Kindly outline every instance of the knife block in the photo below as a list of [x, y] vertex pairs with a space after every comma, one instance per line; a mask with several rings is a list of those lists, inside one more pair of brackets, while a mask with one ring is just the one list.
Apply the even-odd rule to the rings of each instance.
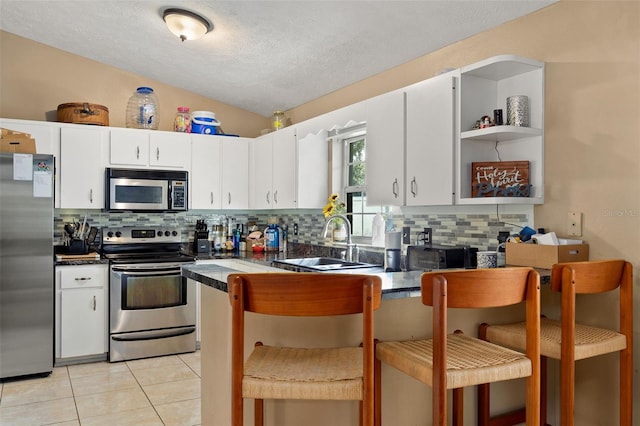
[[198, 253], [207, 253], [211, 251], [211, 243], [209, 240], [209, 231], [197, 231], [194, 233], [193, 250]]
[[85, 240], [75, 239], [74, 239], [69, 242], [69, 244], [66, 248], [66, 253], [69, 254], [86, 254], [89, 252], [88, 247]]

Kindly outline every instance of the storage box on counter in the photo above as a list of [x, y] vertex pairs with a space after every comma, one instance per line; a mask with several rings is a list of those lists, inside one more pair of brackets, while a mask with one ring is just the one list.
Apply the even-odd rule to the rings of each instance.
[[0, 128], [0, 152], [25, 153], [36, 154], [36, 146], [35, 141], [30, 134], [16, 131], [8, 129]]
[[523, 243], [505, 243], [506, 265], [517, 266], [528, 266], [545, 269], [551, 269], [552, 265], [558, 263], [582, 261], [589, 261], [589, 244], [550, 245]]

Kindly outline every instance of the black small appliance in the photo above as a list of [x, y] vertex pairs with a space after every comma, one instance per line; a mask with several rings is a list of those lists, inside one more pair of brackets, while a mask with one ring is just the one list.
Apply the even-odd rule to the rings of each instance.
[[211, 252], [211, 243], [209, 239], [209, 232], [207, 229], [207, 225], [204, 220], [197, 220], [196, 225], [196, 231], [194, 232], [193, 249], [196, 253], [206, 253]]
[[407, 259], [406, 257], [407, 270], [421, 270], [425, 271], [437, 269], [455, 269], [459, 268], [472, 269], [476, 268], [476, 254], [478, 249], [473, 247], [465, 246], [427, 245], [411, 245], [407, 247]]

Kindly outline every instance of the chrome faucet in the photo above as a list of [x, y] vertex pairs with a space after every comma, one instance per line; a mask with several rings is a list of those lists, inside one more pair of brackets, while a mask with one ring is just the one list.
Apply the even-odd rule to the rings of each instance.
[[[346, 260], [350, 262], [359, 262], [359, 251], [357, 245], [352, 242], [351, 227], [351, 223], [345, 215], [334, 215], [328, 217], [325, 221], [322, 234], [325, 239], [329, 230], [329, 224], [335, 219], [342, 219], [346, 223], [347, 231], [347, 247]], [[355, 256], [353, 255], [355, 250]]]

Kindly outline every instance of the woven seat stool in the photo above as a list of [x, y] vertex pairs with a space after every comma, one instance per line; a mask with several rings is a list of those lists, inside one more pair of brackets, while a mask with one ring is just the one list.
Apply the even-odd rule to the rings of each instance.
[[[402, 341], [383, 341], [376, 344], [375, 392], [376, 396], [376, 424], [380, 425], [382, 421], [381, 367], [383, 362], [431, 387], [432, 391], [432, 426], [443, 426], [447, 425], [447, 389], [453, 389], [453, 409], [452, 420], [454, 425], [463, 425], [463, 387], [499, 381], [526, 378], [528, 415], [526, 425], [537, 426], [539, 422], [539, 338], [540, 313], [539, 296], [540, 287], [539, 274], [531, 268], [502, 268], [496, 269], [427, 272], [421, 276], [422, 304], [433, 307], [432, 339]], [[527, 326], [526, 330], [527, 350], [525, 354], [457, 332], [450, 335], [447, 331], [447, 313], [449, 308], [486, 308], [512, 305], [524, 302], [526, 308]]]
[[[614, 352], [620, 352], [620, 425], [631, 426], [632, 422], [632, 282], [632, 264], [621, 260], [565, 263], [554, 265], [551, 274], [551, 290], [562, 293], [561, 321], [541, 318], [540, 350], [541, 354], [541, 424], [546, 425], [546, 369], [547, 357], [560, 360], [561, 390], [560, 411], [561, 425], [566, 426], [574, 425], [575, 361]], [[620, 306], [619, 331], [575, 323], [575, 295], [583, 293], [601, 293], [614, 290], [619, 287]], [[524, 323], [496, 325], [481, 324], [478, 336], [488, 341], [520, 350], [524, 349]], [[524, 409], [490, 418], [490, 385], [483, 385], [478, 388], [478, 402], [479, 426], [499, 425], [512, 425], [520, 423], [524, 417]]]
[[[252, 273], [248, 274], [232, 274], [228, 276], [229, 295], [232, 308], [232, 369], [231, 398], [232, 426], [243, 426], [243, 398], [254, 398], [255, 425], [264, 424], [264, 399], [355, 400], [359, 401], [360, 425], [370, 426], [374, 425], [374, 358], [373, 313], [380, 306], [382, 285], [380, 277], [352, 274], [304, 273]], [[359, 313], [362, 317], [362, 337], [360, 346], [331, 348], [300, 348], [272, 346], [257, 342], [246, 362], [244, 352], [244, 319], [245, 311], [260, 314], [299, 317], [348, 315]]]

